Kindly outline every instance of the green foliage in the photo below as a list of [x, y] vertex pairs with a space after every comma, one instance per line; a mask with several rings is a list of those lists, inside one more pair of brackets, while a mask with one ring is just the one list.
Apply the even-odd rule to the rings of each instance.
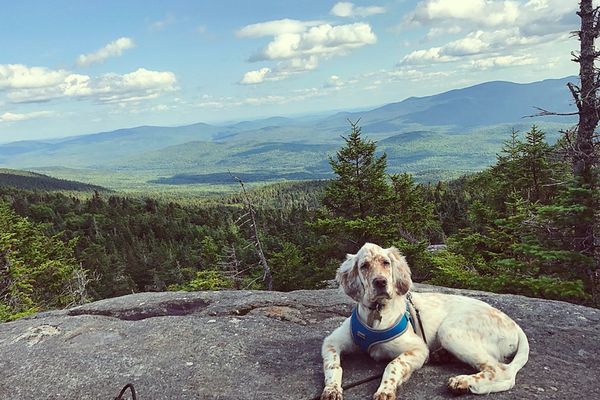
[[298, 283], [306, 280], [310, 278], [309, 270], [306, 267], [307, 263], [300, 249], [294, 243], [284, 242], [281, 251], [272, 253], [268, 261], [273, 277], [273, 289], [280, 291], [290, 291], [298, 288]]
[[582, 280], [567, 280], [545, 275], [533, 276], [517, 273], [511, 269], [510, 263], [499, 263], [504, 267], [496, 269], [492, 274], [483, 274], [475, 268], [469, 265], [468, 259], [461, 255], [446, 251], [442, 251], [432, 254], [431, 261], [433, 266], [432, 275], [428, 282], [435, 285], [468, 289], [475, 289], [494, 292], [505, 292], [537, 297], [566, 300], [576, 302], [583, 302], [589, 300], [589, 295], [585, 292]]
[[415, 244], [423, 240], [427, 240], [435, 235], [442, 236], [441, 229], [435, 216], [433, 204], [425, 199], [425, 190], [421, 185], [417, 185], [409, 174], [386, 175], [386, 155], [377, 156], [375, 143], [362, 137], [360, 127], [355, 123], [351, 123], [351, 133], [345, 140], [346, 144], [337, 153], [336, 158], [330, 158], [330, 164], [337, 177], [326, 187], [322, 208], [316, 220], [312, 225], [318, 233], [323, 234], [333, 242], [327, 254], [335, 253], [337, 257], [341, 254], [354, 251], [367, 241], [387, 245], [400, 238]]
[[84, 288], [76, 288], [78, 277], [84, 277], [85, 273], [79, 266], [73, 255], [74, 241], [64, 243], [56, 237], [49, 236], [44, 233], [42, 227], [16, 215], [6, 204], [0, 202], [0, 320], [4, 321], [14, 319], [41, 310], [64, 307], [86, 301]]
[[198, 271], [193, 279], [183, 284], [176, 284], [168, 286], [168, 290], [175, 291], [192, 291], [211, 290], [209, 291], [235, 288], [233, 280], [224, 276], [221, 271], [211, 270], [206, 270], [204, 271]]
[[346, 144], [337, 153], [336, 158], [330, 158], [329, 163], [336, 176], [326, 187], [323, 202], [324, 209], [321, 216], [316, 222], [315, 227], [324, 233], [335, 237], [340, 241], [343, 251], [349, 251], [355, 247], [354, 243], [363, 243], [368, 241], [379, 242], [385, 240], [385, 222], [381, 215], [385, 215], [385, 210], [390, 194], [390, 188], [386, 181], [386, 155], [376, 156], [376, 143], [362, 138], [360, 127], [355, 123], [351, 123], [351, 133], [345, 140]]
[[578, 189], [573, 186], [567, 162], [561, 160], [558, 147], [551, 147], [545, 141], [544, 133], [534, 126], [525, 135], [525, 140], [521, 141], [514, 130], [498, 158], [497, 164], [479, 174], [466, 178], [462, 186], [467, 206], [467, 224], [450, 237], [448, 241], [450, 251], [464, 258], [464, 264], [456, 263], [454, 258], [446, 266], [438, 265], [434, 270], [433, 283], [496, 291], [503, 291], [550, 298], [559, 298], [582, 302], [590, 298], [584, 289], [585, 279], [585, 266], [592, 262], [574, 249], [574, 228], [576, 221], [587, 217], [583, 214], [586, 208], [576, 202]]
[[390, 243], [391, 246], [397, 247], [406, 258], [411, 270], [413, 281], [423, 281], [428, 279], [431, 275], [431, 261], [432, 253], [427, 250], [428, 245], [428, 241], [410, 242], [404, 239], [399, 239]]

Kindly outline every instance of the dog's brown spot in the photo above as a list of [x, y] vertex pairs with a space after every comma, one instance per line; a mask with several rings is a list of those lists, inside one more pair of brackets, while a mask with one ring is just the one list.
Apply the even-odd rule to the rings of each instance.
[[396, 382], [397, 381], [393, 378], [390, 378], [390, 382], [391, 384], [395, 384]]
[[388, 383], [387, 379], [386, 381], [385, 379], [383, 382], [384, 385], [387, 385]]
[[484, 379], [493, 380], [495, 379], [496, 375], [496, 369], [492, 366], [485, 364], [481, 363], [483, 364], [478, 364], [478, 368], [480, 369], [480, 372], [472, 376], [477, 381]]

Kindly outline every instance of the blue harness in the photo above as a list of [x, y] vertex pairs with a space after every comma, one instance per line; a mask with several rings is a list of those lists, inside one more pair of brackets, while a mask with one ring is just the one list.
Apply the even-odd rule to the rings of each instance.
[[405, 313], [401, 317], [392, 327], [384, 330], [376, 330], [369, 327], [360, 320], [358, 313], [358, 306], [354, 307], [351, 317], [351, 330], [354, 343], [363, 351], [368, 352], [372, 346], [382, 343], [390, 341], [402, 335], [408, 328], [409, 322], [412, 326], [414, 331], [416, 332], [415, 326], [410, 314], [408, 306]]

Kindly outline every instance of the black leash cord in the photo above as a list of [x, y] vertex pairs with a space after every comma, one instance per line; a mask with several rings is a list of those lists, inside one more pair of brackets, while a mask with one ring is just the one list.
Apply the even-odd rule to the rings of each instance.
[[128, 384], [124, 386], [118, 396], [113, 399], [116, 400], [123, 400], [123, 396], [127, 389], [131, 390], [132, 400], [137, 400], [135, 389], [131, 383], [128, 383]]
[[[342, 386], [342, 389], [345, 390], [364, 384], [370, 382], [374, 380], [380, 379], [383, 375], [383, 373], [379, 373], [381, 374], [373, 375], [371, 376], [358, 381], [347, 384]], [[320, 400], [321, 396], [322, 395], [317, 395], [310, 399], [311, 400]]]

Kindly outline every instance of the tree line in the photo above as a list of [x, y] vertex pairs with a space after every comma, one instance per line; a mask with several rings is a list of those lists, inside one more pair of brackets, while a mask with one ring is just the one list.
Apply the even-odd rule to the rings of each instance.
[[[143, 291], [241, 289], [264, 289], [264, 270], [255, 250], [255, 235], [257, 230], [272, 274], [273, 289], [285, 291], [304, 288], [320, 288], [333, 274], [344, 254], [355, 252], [365, 241], [397, 246], [408, 258], [415, 280], [448, 286], [514, 293], [593, 304], [591, 283], [586, 272], [594, 260], [574, 247], [576, 225], [587, 211], [579, 202], [579, 190], [565, 154], [564, 140], [549, 146], [544, 133], [534, 126], [522, 135], [513, 130], [498, 155], [496, 164], [484, 171], [454, 181], [420, 185], [408, 174], [387, 174], [386, 154], [378, 155], [376, 143], [363, 137], [359, 124], [353, 123], [344, 145], [329, 161], [336, 177], [330, 181], [271, 185], [247, 193], [255, 212], [255, 228], [244, 217], [244, 200], [236, 195], [189, 204], [97, 193], [84, 199], [67, 194], [0, 188], [3, 205], [0, 209], [0, 318], [6, 320], [39, 310]], [[430, 252], [427, 246], [446, 242], [445, 250]]]

